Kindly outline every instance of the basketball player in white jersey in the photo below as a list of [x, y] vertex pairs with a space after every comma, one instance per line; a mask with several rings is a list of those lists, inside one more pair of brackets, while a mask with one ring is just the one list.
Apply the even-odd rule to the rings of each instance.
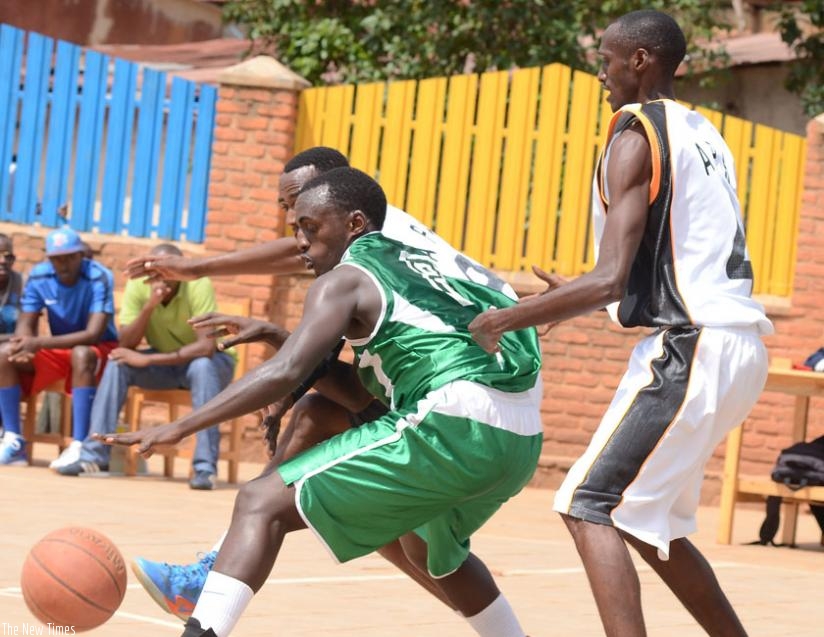
[[564, 320], [606, 307], [614, 320], [626, 327], [645, 326], [654, 330], [635, 347], [627, 371], [587, 450], [572, 468], [555, 497], [554, 509], [561, 514], [577, 543], [607, 636], [636, 637], [645, 635], [639, 581], [625, 542], [631, 544], [662, 578], [709, 635], [742, 636], [746, 633], [705, 559], [685, 537], [695, 531], [695, 517], [705, 463], [724, 436], [747, 416], [764, 385], [768, 358], [760, 336], [773, 332], [761, 306], [751, 299], [752, 277], [736, 195], [732, 155], [717, 130], [704, 117], [674, 102], [673, 76], [686, 51], [685, 35], [671, 17], [655, 11], [637, 11], [621, 17], [604, 32], [599, 51], [603, 63], [598, 75], [614, 113], [594, 183], [593, 208], [597, 261], [592, 271], [566, 284], [535, 270], [550, 285], [544, 294], [503, 310], [488, 309], [469, 325], [475, 339], [489, 352], [496, 351], [500, 335], [510, 330]]

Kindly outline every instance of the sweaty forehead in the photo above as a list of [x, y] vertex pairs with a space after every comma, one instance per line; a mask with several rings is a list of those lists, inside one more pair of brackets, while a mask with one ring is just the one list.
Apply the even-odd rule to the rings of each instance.
[[313, 166], [302, 166], [302, 167], [282, 175], [279, 181], [279, 198], [286, 201], [293, 200], [302, 187], [318, 174], [317, 169]]
[[295, 207], [298, 218], [305, 216], [309, 216], [316, 217], [336, 209], [329, 197], [329, 188], [328, 184], [322, 184], [307, 191], [300, 194], [295, 203]]

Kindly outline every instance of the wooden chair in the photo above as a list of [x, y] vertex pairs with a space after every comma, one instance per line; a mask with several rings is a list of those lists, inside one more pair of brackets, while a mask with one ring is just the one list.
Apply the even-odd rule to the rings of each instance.
[[[125, 417], [128, 431], [133, 432], [140, 428], [141, 411], [145, 403], [162, 403], [168, 405], [168, 415], [170, 422], [177, 419], [181, 408], [191, 408], [191, 391], [184, 389], [150, 390], [133, 386], [129, 388], [126, 404]], [[228, 460], [228, 481], [233, 484], [238, 482], [238, 469], [240, 457], [240, 445], [242, 433], [242, 423], [239, 418], [228, 422], [229, 434], [228, 449], [219, 453], [219, 460]], [[192, 458], [192, 449], [176, 446], [159, 447], [156, 453], [164, 456], [164, 476], [171, 478], [174, 474], [174, 462], [177, 457]], [[240, 301], [225, 301], [219, 303], [219, 310], [226, 314], [248, 317], [251, 311], [251, 298]], [[247, 363], [247, 345], [240, 345], [235, 348], [238, 357], [233, 379], [237, 379], [245, 374]], [[136, 446], [127, 447], [124, 473], [132, 477], [136, 474], [138, 455]]]
[[65, 393], [65, 379], [59, 379], [43, 389], [42, 392], [53, 391], [61, 394], [61, 415], [60, 428], [58, 432], [37, 433], [36, 428], [37, 406], [39, 393], [30, 395], [23, 398], [26, 404], [26, 413], [22, 425], [22, 434], [28, 445], [27, 458], [30, 466], [33, 461], [33, 448], [35, 443], [44, 443], [57, 445], [61, 453], [72, 441], [72, 408], [71, 395]]

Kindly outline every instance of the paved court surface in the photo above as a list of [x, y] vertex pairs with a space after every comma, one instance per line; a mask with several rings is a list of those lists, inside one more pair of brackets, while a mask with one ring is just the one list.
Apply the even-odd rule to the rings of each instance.
[[[19, 591], [19, 574], [27, 549], [45, 533], [65, 525], [85, 525], [99, 530], [114, 540], [127, 560], [136, 556], [179, 562], [191, 562], [196, 551], [208, 550], [228, 524], [236, 489], [222, 483], [215, 492], [192, 492], [183, 477], [186, 462], [178, 462], [179, 479], [156, 477], [63, 478], [45, 469], [45, 461], [54, 455], [49, 446], [43, 446], [43, 455], [37, 467], [0, 468], [0, 635], [49, 634], [30, 630], [36, 621], [26, 608]], [[284, 636], [393, 637], [470, 637], [475, 634], [461, 620], [395, 572], [379, 557], [367, 557], [345, 565], [335, 565], [308, 530], [289, 536], [270, 579], [252, 603], [233, 634], [242, 637]], [[575, 549], [558, 517], [550, 512], [551, 491], [528, 489], [507, 505], [477, 535], [472, 547], [488, 564], [532, 637], [589, 637], [603, 634]], [[821, 637], [824, 633], [821, 621], [824, 560], [814, 519], [803, 514], [799, 534], [802, 550], [742, 545], [756, 537], [762, 512], [742, 509], [736, 516], [735, 544], [726, 547], [714, 543], [717, 510], [702, 508], [695, 541], [707, 555], [753, 637]], [[119, 612], [106, 624], [86, 634], [105, 637], [176, 636], [182, 632], [179, 621], [159, 609], [130, 574], [128, 591]], [[650, 637], [692, 637], [703, 633], [651, 571], [640, 570]], [[242, 474], [252, 478], [258, 467], [245, 465]], [[159, 471], [152, 459], [149, 471]]]

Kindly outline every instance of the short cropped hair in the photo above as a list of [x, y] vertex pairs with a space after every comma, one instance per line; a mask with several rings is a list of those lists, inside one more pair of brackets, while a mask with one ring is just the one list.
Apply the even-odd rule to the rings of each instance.
[[152, 254], [161, 255], [167, 255], [182, 256], [183, 254], [179, 247], [173, 244], [169, 243], [162, 243], [155, 246], [151, 251]]
[[320, 174], [321, 173], [337, 168], [350, 166], [347, 158], [337, 150], [329, 147], [317, 146], [308, 149], [299, 153], [286, 163], [283, 173], [285, 174], [306, 166], [314, 166]]
[[328, 201], [346, 211], [361, 210], [376, 228], [382, 228], [386, 214], [387, 202], [385, 194], [379, 184], [364, 172], [350, 167], [343, 167], [333, 169], [315, 177], [305, 184], [300, 191], [299, 195], [322, 186], [328, 186]]
[[640, 10], [625, 14], [616, 20], [615, 24], [619, 27], [618, 36], [623, 45], [632, 49], [644, 48], [655, 55], [661, 63], [662, 69], [672, 77], [686, 54], [686, 39], [682, 30], [673, 18], [665, 13], [653, 10]]

